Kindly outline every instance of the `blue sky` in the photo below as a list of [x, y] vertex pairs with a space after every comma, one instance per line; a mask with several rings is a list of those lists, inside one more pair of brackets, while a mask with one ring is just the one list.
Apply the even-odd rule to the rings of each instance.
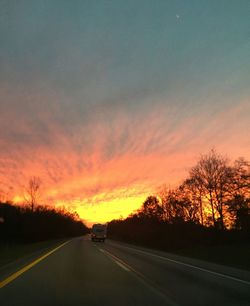
[[41, 83], [70, 95], [74, 94], [76, 99], [81, 99], [85, 93], [87, 99], [81, 103], [97, 103], [129, 92], [135, 95], [140, 91], [142, 95], [159, 94], [175, 95], [179, 87], [190, 95], [194, 90], [199, 92], [211, 86], [216, 89], [219, 84], [226, 86], [225, 79], [238, 77], [234, 91], [246, 91], [249, 83], [249, 30], [250, 26], [249, 15], [249, 1], [168, 1], [163, 1], [12, 1], [2, 1], [1, 26], [1, 79], [6, 82], [29, 83]]

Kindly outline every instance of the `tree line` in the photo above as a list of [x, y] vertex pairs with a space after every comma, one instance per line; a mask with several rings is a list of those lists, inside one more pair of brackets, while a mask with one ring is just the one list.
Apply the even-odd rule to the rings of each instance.
[[62, 208], [58, 209], [44, 205], [39, 205], [41, 198], [41, 190], [42, 182], [40, 178], [35, 176], [31, 176], [26, 187], [24, 185], [23, 202], [23, 206], [15, 205], [10, 202], [6, 201], [0, 199], [0, 242], [7, 243], [35, 242], [44, 240], [62, 238], [86, 234], [89, 230], [85, 224], [80, 219], [76, 212], [72, 213]]
[[37, 205], [35, 207], [33, 202], [32, 205], [19, 206], [8, 203], [0, 203], [0, 243], [13, 243], [34, 242], [51, 239], [55, 239], [82, 235], [87, 233], [88, 229], [79, 218], [76, 213], [71, 213], [63, 209], [57, 209], [45, 206]]
[[115, 220], [111, 221], [108, 226], [109, 234], [115, 238], [135, 242], [142, 242], [148, 244], [156, 243], [164, 245], [163, 240], [170, 246], [184, 245], [192, 243], [219, 242], [230, 240], [245, 240], [250, 238], [250, 164], [245, 158], [239, 158], [232, 163], [230, 163], [228, 158], [218, 153], [214, 149], [206, 154], [201, 155], [197, 163], [189, 170], [188, 175], [177, 188], [170, 188], [166, 186], [161, 186], [155, 194], [148, 196], [140, 208], [125, 219]]

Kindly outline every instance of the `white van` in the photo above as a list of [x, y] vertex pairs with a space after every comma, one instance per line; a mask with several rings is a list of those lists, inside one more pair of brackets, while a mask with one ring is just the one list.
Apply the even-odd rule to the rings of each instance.
[[92, 226], [91, 235], [91, 240], [94, 241], [102, 241], [104, 242], [107, 236], [107, 226], [104, 224], [95, 224]]

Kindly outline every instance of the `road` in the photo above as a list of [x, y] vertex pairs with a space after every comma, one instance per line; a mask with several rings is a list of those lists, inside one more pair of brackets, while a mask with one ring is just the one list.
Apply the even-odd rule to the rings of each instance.
[[111, 241], [92, 243], [87, 236], [72, 240], [35, 261], [28, 262], [18, 268], [13, 264], [0, 271], [0, 306], [31, 305], [88, 305], [127, 305], [193, 305], [250, 305], [250, 272], [238, 270], [181, 257], [171, 254]]

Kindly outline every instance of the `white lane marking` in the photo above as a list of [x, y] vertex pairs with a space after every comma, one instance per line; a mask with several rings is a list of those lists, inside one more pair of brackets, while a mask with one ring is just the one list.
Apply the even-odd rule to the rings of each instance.
[[99, 250], [112, 259], [117, 264], [124, 269], [129, 272], [133, 272], [133, 275], [142, 283], [148, 288], [156, 294], [161, 298], [170, 306], [177, 306], [179, 305], [175, 302], [171, 300], [165, 295], [160, 288], [158, 288], [154, 285], [152, 285], [152, 282], [148, 279], [141, 273], [136, 270], [129, 265], [113, 254], [106, 250], [99, 248]]
[[124, 265], [118, 261], [114, 260], [116, 264], [126, 271], [129, 272], [130, 272], [130, 269], [129, 269]]
[[239, 282], [244, 283], [242, 284], [250, 285], [250, 282], [235, 277], [220, 273], [209, 270], [202, 268], [189, 264], [179, 261], [175, 260], [162, 256], [151, 253], [137, 249], [125, 246], [122, 246], [120, 247], [125, 248], [133, 250], [138, 252], [141, 253], [167, 261], [175, 263], [181, 265], [191, 268], [195, 269], [208, 273], [218, 276], [222, 277]]
[[120, 259], [119, 259], [114, 255], [107, 251], [103, 249], [99, 248], [100, 251], [108, 256], [119, 266], [126, 271], [130, 272], [131, 270], [123, 263], [122, 263]]

